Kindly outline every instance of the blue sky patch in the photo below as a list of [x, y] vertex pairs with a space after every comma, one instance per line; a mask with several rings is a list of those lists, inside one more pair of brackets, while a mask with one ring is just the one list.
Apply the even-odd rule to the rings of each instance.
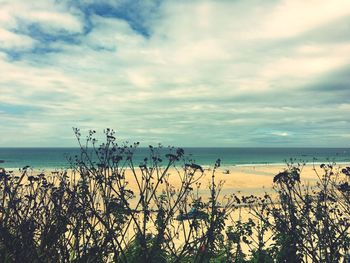
[[2, 103], [0, 105], [0, 112], [2, 112], [9, 115], [24, 115], [41, 111], [41, 109], [40, 107], [25, 105], [19, 105]]

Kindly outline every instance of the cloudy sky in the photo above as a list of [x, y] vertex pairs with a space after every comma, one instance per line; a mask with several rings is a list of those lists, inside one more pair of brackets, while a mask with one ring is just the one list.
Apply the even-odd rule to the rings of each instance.
[[71, 127], [79, 127], [83, 130], [94, 129], [101, 131], [107, 127], [114, 128], [120, 140], [140, 141], [144, 144], [161, 142], [166, 145], [189, 146], [270, 146], [274, 147], [321, 146], [350, 146], [350, 0], [227, 0], [217, 1], [77, 0], [73, 1], [63, 0], [0, 0], [0, 146], [76, 146]]

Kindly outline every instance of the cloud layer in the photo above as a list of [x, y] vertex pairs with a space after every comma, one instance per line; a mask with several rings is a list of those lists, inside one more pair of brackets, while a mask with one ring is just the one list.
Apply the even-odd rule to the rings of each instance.
[[0, 14], [0, 146], [75, 146], [71, 126], [101, 130], [107, 127], [115, 128], [121, 140], [139, 140], [145, 143], [159, 143], [184, 146], [350, 146], [350, 88], [350, 2], [346, 0], [330, 1], [326, 0], [308, 1], [297, 0], [261, 1], [116, 1], [81, 0], [77, 1], [44, 1], [0, 0], [1, 7]]

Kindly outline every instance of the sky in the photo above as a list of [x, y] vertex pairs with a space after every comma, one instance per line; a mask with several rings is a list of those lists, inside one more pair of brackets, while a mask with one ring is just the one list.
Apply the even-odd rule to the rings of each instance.
[[77, 146], [71, 127], [79, 127], [84, 134], [91, 128], [101, 133], [106, 128], [114, 128], [119, 141], [139, 141], [144, 145], [159, 143], [178, 146], [241, 147], [350, 147], [350, 0], [221, 0], [216, 1], [110, 0], [35, 0], [0, 0], [0, 147], [16, 146], [21, 147]]

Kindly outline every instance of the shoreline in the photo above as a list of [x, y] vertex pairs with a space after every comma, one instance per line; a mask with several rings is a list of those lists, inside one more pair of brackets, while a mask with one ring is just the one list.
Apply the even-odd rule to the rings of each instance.
[[[289, 163], [287, 162], [281, 162], [277, 163], [249, 163], [222, 165], [221, 164], [220, 169], [226, 169], [224, 170], [242, 167], [250, 168], [259, 167], [272, 167], [270, 168], [279, 167], [287, 167], [285, 166]], [[305, 162], [305, 166], [318, 166], [322, 164], [334, 164], [337, 166], [350, 166], [350, 161], [336, 162], [332, 162], [328, 161], [326, 162]], [[72, 168], [66, 167], [59, 167], [49, 166], [39, 167], [29, 166], [34, 170], [46, 170], [50, 171], [59, 170], [69, 170]], [[22, 167], [5, 167], [0, 165], [0, 167], [5, 169], [8, 170], [18, 170], [24, 168]], [[199, 165], [205, 170], [211, 170], [214, 166], [214, 162], [213, 165], [203, 165], [197, 164]], [[299, 163], [301, 164], [304, 162], [292, 162], [295, 164]], [[176, 167], [183, 167], [180, 165], [176, 165]], [[131, 169], [129, 168], [125, 168], [126, 170]], [[135, 166], [136, 169], [139, 166]], [[163, 168], [166, 166], [160, 166]]]

